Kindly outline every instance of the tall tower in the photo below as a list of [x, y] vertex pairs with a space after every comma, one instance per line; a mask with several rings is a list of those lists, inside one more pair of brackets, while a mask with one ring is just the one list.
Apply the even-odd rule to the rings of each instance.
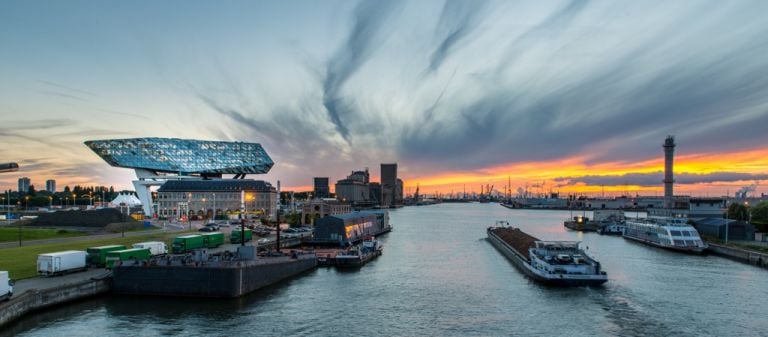
[[673, 185], [674, 181], [673, 174], [673, 170], [674, 150], [676, 145], [674, 141], [674, 137], [670, 134], [666, 139], [663, 145], [665, 156], [665, 173], [663, 183], [664, 181], [664, 198], [665, 208], [671, 208], [674, 206], [673, 199]]

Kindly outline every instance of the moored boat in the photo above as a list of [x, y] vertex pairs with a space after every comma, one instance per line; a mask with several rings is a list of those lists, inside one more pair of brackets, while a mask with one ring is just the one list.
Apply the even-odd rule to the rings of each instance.
[[346, 251], [337, 254], [335, 258], [335, 265], [338, 267], [360, 267], [374, 258], [382, 254], [383, 248], [379, 241], [372, 236], [366, 236], [361, 244], [353, 247]]
[[601, 265], [578, 246], [581, 242], [573, 241], [543, 241], [521, 231], [520, 229], [502, 225], [498, 221], [496, 226], [487, 228], [488, 241], [521, 271], [533, 280], [549, 285], [560, 286], [599, 286], [607, 281], [607, 273], [601, 270]]
[[707, 246], [700, 237], [696, 229], [687, 223], [685, 218], [654, 218], [652, 219], [627, 219], [623, 236], [624, 238], [636, 241], [653, 246], [667, 249], [675, 251], [699, 254], [705, 250]]

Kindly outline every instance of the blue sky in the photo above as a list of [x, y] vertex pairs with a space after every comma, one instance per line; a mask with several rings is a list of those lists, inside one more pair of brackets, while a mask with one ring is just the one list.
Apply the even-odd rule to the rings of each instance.
[[[108, 183], [128, 187], [132, 172], [106, 166], [82, 144], [83, 140], [148, 136], [254, 141], [262, 143], [277, 164], [266, 178], [290, 186], [310, 185], [312, 176], [330, 176], [334, 181], [361, 167], [377, 168], [380, 162], [399, 162], [403, 176], [416, 178], [459, 172], [481, 174], [492, 168], [532, 162], [550, 163], [578, 156], [585, 165], [630, 163], [659, 157], [659, 146], [666, 134], [676, 134], [682, 153], [731, 153], [766, 149], [768, 116], [768, 1], [518, 1], [237, 1], [215, 2], [191, 1], [2, 1], [0, 9], [0, 138], [6, 146], [0, 149], [0, 161], [18, 161], [39, 186], [49, 176], [65, 183]], [[15, 186], [17, 175], [2, 175], [0, 185]], [[741, 173], [758, 174], [766, 169], [758, 165]]]

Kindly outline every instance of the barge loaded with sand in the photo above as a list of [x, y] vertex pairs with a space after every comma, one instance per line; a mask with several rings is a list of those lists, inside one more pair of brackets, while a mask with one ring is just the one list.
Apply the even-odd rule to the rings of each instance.
[[542, 241], [523, 232], [518, 228], [509, 227], [507, 222], [497, 222], [496, 226], [489, 227], [487, 231], [488, 241], [521, 271], [533, 280], [549, 285], [558, 286], [599, 286], [607, 281], [607, 274], [601, 270], [601, 264], [589, 256], [579, 246], [580, 242], [574, 241]]

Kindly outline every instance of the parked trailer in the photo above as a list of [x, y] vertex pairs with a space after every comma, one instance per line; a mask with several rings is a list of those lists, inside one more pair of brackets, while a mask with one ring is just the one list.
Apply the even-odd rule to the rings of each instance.
[[63, 251], [61, 252], [57, 252], [38, 255], [37, 268], [39, 274], [48, 276], [53, 275], [59, 275], [67, 273], [85, 270], [87, 269], [86, 263], [87, 257], [87, 253], [84, 251]]
[[220, 232], [210, 232], [212, 233], [207, 233], [199, 234], [204, 237], [205, 246], [208, 248], [215, 248], [223, 244], [224, 242], [224, 234]]
[[167, 253], [166, 243], [158, 241], [151, 241], [149, 242], [144, 242], [133, 244], [132, 248], [146, 248], [150, 250], [151, 255], [162, 255]]
[[118, 262], [133, 261], [143, 261], [148, 260], [151, 255], [150, 249], [146, 248], [132, 248], [123, 250], [108, 252], [106, 260], [106, 268], [112, 269]]
[[123, 250], [127, 248], [123, 245], [106, 245], [108, 246], [91, 247], [86, 250], [88, 255], [87, 260], [88, 263], [95, 266], [102, 267], [105, 265], [107, 253], [112, 251]]
[[184, 253], [200, 248], [204, 248], [205, 244], [204, 237], [200, 235], [186, 235], [184, 236], [180, 236], [175, 238], [172, 244], [172, 252], [175, 254], [180, 254]]
[[13, 294], [13, 282], [10, 280], [8, 271], [0, 271], [0, 301], [4, 301], [10, 298]]
[[[233, 229], [230, 236], [230, 242], [233, 243], [241, 243], [241, 229]], [[245, 242], [251, 241], [253, 236], [253, 231], [250, 229], [246, 229], [244, 230], [245, 238]]]

